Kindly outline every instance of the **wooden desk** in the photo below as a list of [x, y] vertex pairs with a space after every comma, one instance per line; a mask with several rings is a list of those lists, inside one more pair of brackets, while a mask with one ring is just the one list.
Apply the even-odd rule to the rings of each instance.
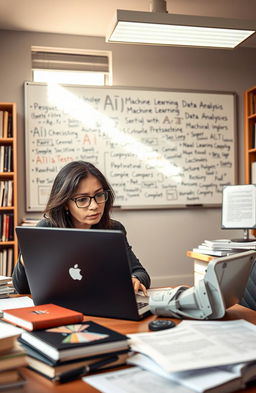
[[[98, 391], [89, 385], [80, 380], [75, 381], [60, 385], [55, 384], [44, 377], [26, 368], [22, 368], [23, 373], [27, 379], [27, 383], [22, 393], [72, 393], [70, 392], [79, 393], [97, 393]], [[150, 316], [142, 321], [138, 322], [121, 320], [91, 317], [86, 318], [104, 325], [125, 334], [143, 332], [148, 332], [148, 321], [158, 318], [155, 316]], [[224, 320], [231, 320], [244, 319], [252, 323], [256, 324], [256, 311], [251, 310], [239, 305], [236, 305], [229, 309], [226, 314]], [[244, 390], [239, 390], [239, 393], [256, 393], [256, 383], [255, 387], [251, 387]], [[180, 323], [179, 319], [174, 322]]]
[[186, 255], [191, 258], [193, 258], [194, 266], [194, 284], [195, 286], [198, 282], [200, 280], [204, 277], [205, 273], [208, 263], [216, 257], [191, 251], [187, 251]]

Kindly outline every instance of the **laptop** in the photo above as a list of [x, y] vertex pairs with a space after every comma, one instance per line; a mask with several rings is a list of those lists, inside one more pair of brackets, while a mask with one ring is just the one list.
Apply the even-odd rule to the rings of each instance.
[[139, 296], [140, 300], [138, 305], [133, 287], [130, 268], [125, 243], [125, 237], [122, 231], [116, 230], [94, 230], [58, 228], [34, 227], [17, 226], [16, 231], [33, 300], [36, 305], [52, 303], [79, 311], [87, 315], [133, 320], [138, 320], [148, 315], [150, 309], [147, 296]]

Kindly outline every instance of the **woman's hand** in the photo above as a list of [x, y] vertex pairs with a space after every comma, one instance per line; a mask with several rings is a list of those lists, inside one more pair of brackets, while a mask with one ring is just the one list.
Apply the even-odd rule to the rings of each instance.
[[148, 296], [146, 287], [141, 283], [137, 277], [132, 276], [132, 281], [135, 293], [138, 293], [139, 290], [141, 290], [145, 296]]

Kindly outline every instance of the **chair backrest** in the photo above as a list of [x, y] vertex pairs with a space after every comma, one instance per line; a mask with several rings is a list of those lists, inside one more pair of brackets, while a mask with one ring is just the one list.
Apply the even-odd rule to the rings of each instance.
[[256, 265], [255, 261], [252, 268], [247, 284], [243, 297], [240, 303], [242, 305], [248, 308], [250, 308], [254, 310], [256, 310]]

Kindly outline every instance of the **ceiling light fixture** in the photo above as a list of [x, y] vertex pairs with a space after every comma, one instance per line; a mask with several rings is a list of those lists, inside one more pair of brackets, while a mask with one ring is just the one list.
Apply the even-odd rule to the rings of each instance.
[[153, 0], [151, 3], [151, 12], [117, 10], [114, 22], [111, 27], [106, 37], [107, 42], [161, 45], [188, 46], [200, 47], [223, 48], [234, 48], [255, 32], [256, 28], [256, 22], [247, 20], [232, 19], [178, 14], [168, 14], [166, 8], [166, 0]]

